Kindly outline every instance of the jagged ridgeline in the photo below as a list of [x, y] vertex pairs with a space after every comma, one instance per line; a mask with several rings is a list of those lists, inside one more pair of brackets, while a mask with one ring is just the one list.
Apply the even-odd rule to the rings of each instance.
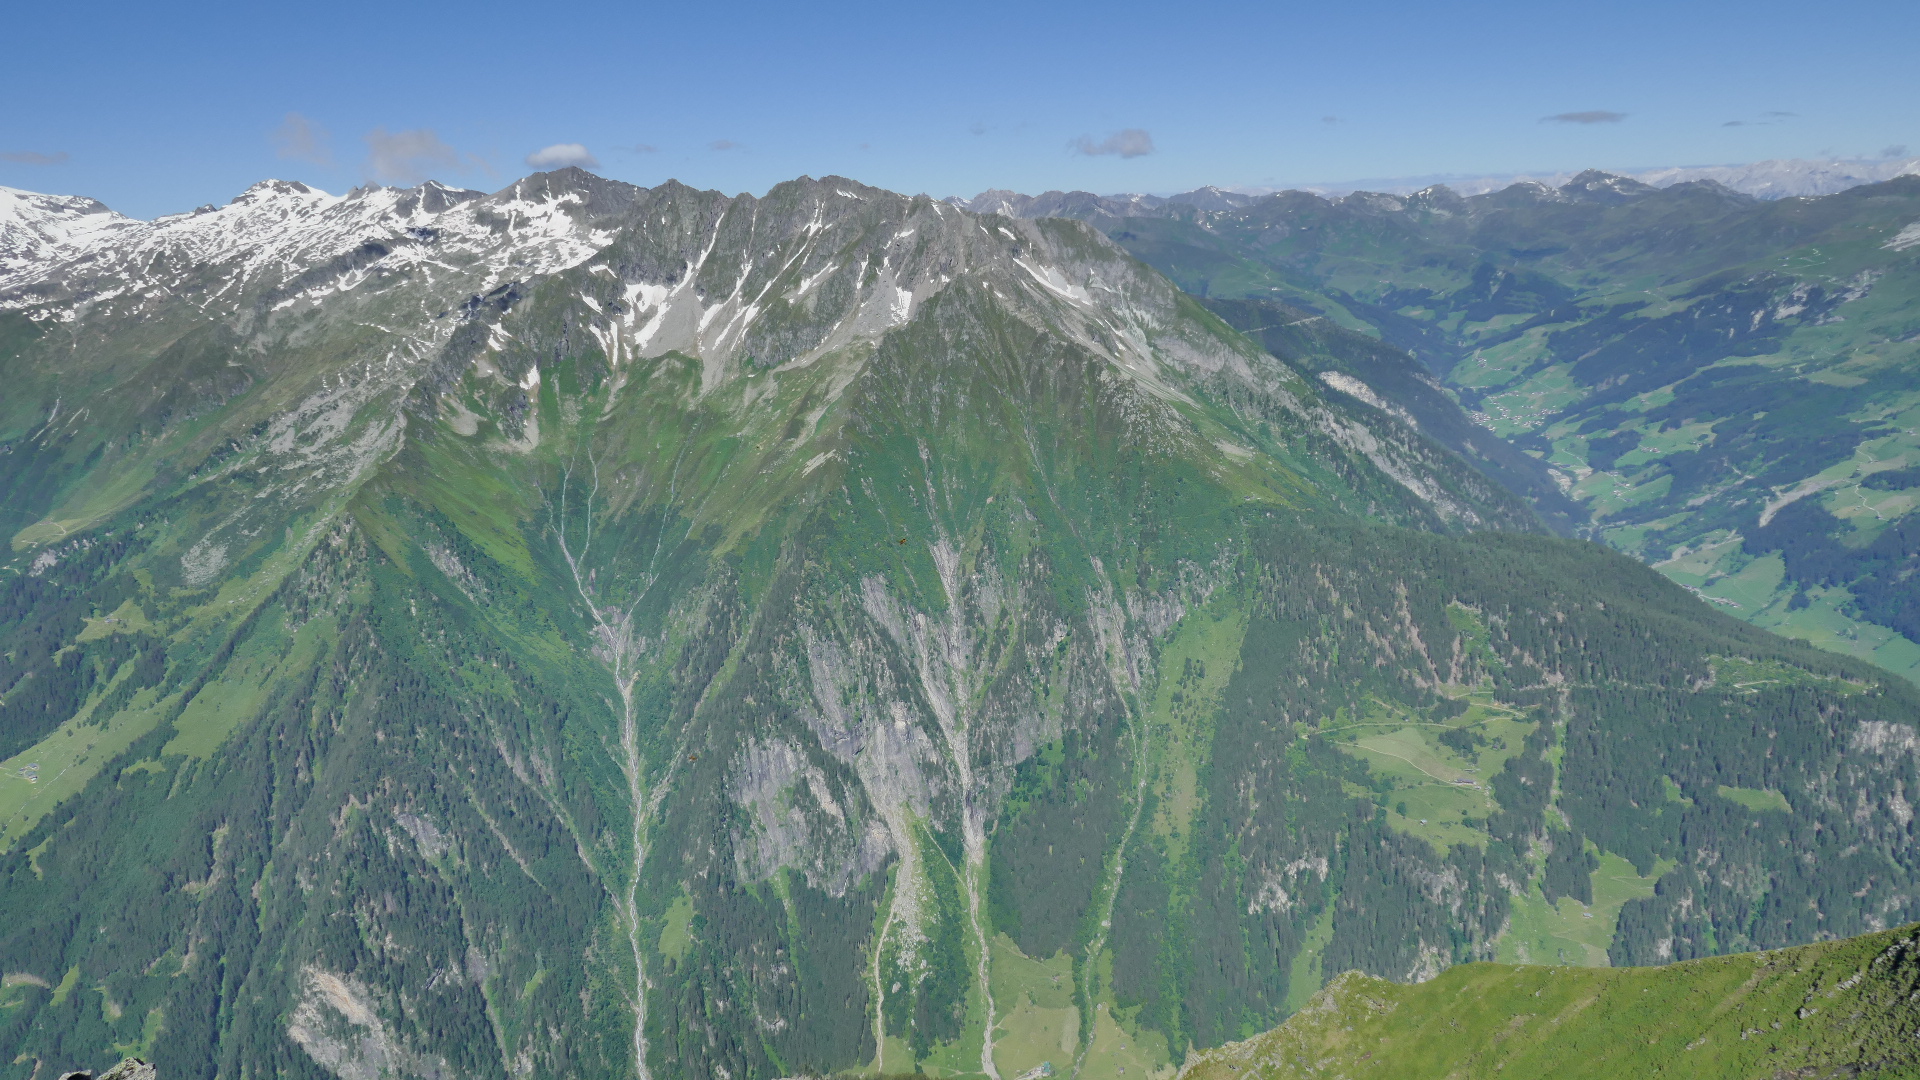
[[1523, 504], [1390, 413], [1355, 405], [1266, 353], [1083, 224], [980, 216], [834, 179], [781, 184], [762, 198], [616, 184], [569, 170], [495, 193], [258, 187], [223, 209], [103, 229], [9, 278], [1, 323], [0, 478], [14, 543], [0, 601], [0, 958], [5, 1076], [143, 1056], [168, 1076], [776, 1076], [815, 1072], [1121, 1076], [1168, 1071], [1189, 1052], [1268, 1029], [1344, 969], [1417, 980], [1464, 959], [1654, 962], [1872, 929], [1920, 914], [1907, 796], [1920, 779], [1908, 684], [1723, 617], [1626, 558], [1544, 536]]

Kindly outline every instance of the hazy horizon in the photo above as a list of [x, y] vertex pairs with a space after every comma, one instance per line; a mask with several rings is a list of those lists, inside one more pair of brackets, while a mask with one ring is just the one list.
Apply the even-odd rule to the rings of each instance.
[[844, 174], [892, 190], [945, 195], [1001, 189], [1172, 192], [1201, 187], [1325, 187], [1403, 177], [1508, 175], [1651, 162], [1871, 159], [1920, 142], [1910, 102], [1920, 86], [1903, 52], [1920, 32], [1920, 10], [1861, 1], [1812, 23], [1788, 4], [1618, 5], [1601, 16], [1589, 11], [1482, 2], [1442, 13], [1403, 2], [1364, 11], [1239, 4], [1185, 22], [1149, 5], [992, 6], [955, 13], [844, 5], [823, 11], [747, 6], [718, 23], [697, 10], [589, 5], [552, 18], [497, 4], [406, 20], [385, 6], [349, 5], [326, 15], [207, 2], [165, 11], [111, 4], [80, 40], [54, 8], [15, 13], [19, 38], [54, 43], [16, 57], [0, 76], [12, 113], [0, 136], [0, 186], [88, 195], [140, 218], [225, 199], [262, 177], [277, 176], [332, 190], [426, 178], [493, 190], [543, 166], [589, 162], [603, 176], [649, 186], [673, 176], [699, 188], [757, 192], [794, 175]]
[[[1692, 174], [1717, 170], [1753, 170], [1770, 165], [1828, 168], [1855, 167], [1881, 174], [1827, 186], [1822, 195], [1862, 183], [1880, 182], [1896, 175], [1920, 175], [1920, 156], [1812, 160], [1786, 159], [1712, 165], [1644, 166], [1609, 168], [1594, 166], [1560, 169], [1540, 169], [1494, 174], [1474, 172], [1362, 178], [1275, 186], [1205, 183], [1186, 188], [1149, 191], [1093, 191], [1055, 188], [1023, 191], [995, 186], [972, 192], [917, 192], [937, 199], [970, 201], [998, 191], [1030, 196], [1072, 191], [1107, 197], [1136, 197], [1167, 198], [1207, 188], [1256, 197], [1286, 191], [1302, 191], [1334, 199], [1360, 192], [1408, 194], [1426, 187], [1443, 184], [1467, 196], [1498, 190], [1516, 183], [1538, 182], [1556, 186], [1583, 172], [1596, 171], [1637, 178], [1661, 187], [1696, 177]], [[293, 179], [288, 176], [263, 176], [221, 199], [137, 216], [104, 199], [98, 200], [117, 213], [146, 220], [191, 212], [197, 208], [221, 205], [257, 184]], [[0, 188], [38, 195], [97, 198], [88, 192], [0, 184]], [[495, 184], [465, 185], [430, 176], [416, 181], [492, 192], [511, 185], [519, 176]], [[781, 179], [759, 189], [726, 194], [764, 196], [770, 188], [811, 174]], [[308, 182], [307, 186], [332, 194], [343, 194], [361, 185], [331, 188]], [[619, 180], [597, 165], [580, 167], [603, 178]], [[671, 175], [646, 186], [676, 182], [697, 186]], [[846, 177], [866, 184], [860, 176]]]

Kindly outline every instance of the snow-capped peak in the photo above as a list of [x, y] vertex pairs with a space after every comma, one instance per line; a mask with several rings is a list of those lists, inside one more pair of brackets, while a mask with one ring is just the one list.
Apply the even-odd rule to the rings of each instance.
[[87, 197], [47, 195], [0, 186], [0, 288], [5, 288], [18, 276], [32, 269], [68, 259], [105, 237], [139, 224], [136, 220], [117, 213], [96, 200]]
[[[13, 217], [0, 217], [0, 242], [18, 251], [0, 270], [0, 307], [38, 306], [36, 318], [65, 317], [56, 310], [72, 304], [172, 295], [192, 277], [195, 293], [235, 301], [259, 288], [275, 290], [277, 307], [347, 285], [334, 273], [324, 283], [301, 276], [346, 257], [354, 264], [349, 278], [380, 265], [391, 271], [426, 264], [430, 277], [462, 267], [477, 269], [483, 281], [504, 274], [546, 273], [586, 258], [612, 238], [594, 225], [600, 193], [568, 174], [547, 174], [523, 180], [492, 196], [430, 182], [412, 188], [362, 187], [338, 196], [296, 181], [268, 180], [255, 184], [223, 206], [208, 206], [143, 222], [115, 215], [89, 200], [17, 193]], [[111, 215], [111, 227], [57, 226], [84, 213]]]

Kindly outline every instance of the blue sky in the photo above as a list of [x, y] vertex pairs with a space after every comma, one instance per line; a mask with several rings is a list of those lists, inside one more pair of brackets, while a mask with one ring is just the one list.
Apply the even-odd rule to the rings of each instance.
[[[527, 156], [556, 143], [584, 146], [604, 175], [647, 185], [672, 177], [702, 187], [758, 192], [787, 177], [836, 173], [901, 191], [970, 195], [987, 187], [1174, 192], [1203, 184], [1280, 185], [1375, 177], [1744, 162], [1773, 157], [1872, 157], [1903, 144], [1920, 154], [1920, 4], [1742, 2], [1247, 4], [622, 4], [346, 3], [321, 5], [183, 4], [10, 5], [0, 87], [0, 185], [91, 196], [141, 217], [222, 201], [265, 176], [299, 179], [336, 192], [372, 180], [408, 182], [422, 175], [490, 191], [531, 170]], [[1582, 112], [1620, 114], [1583, 123], [1541, 119]]]

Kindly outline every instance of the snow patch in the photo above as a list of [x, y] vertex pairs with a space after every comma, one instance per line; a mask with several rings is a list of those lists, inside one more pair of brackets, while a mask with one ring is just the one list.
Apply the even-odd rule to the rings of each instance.
[[1055, 294], [1079, 305], [1092, 306], [1093, 300], [1087, 289], [1068, 280], [1059, 270], [1052, 266], [1036, 267], [1022, 258], [1013, 261], [1024, 270], [1039, 284]]
[[1906, 226], [1883, 246], [1888, 250], [1901, 251], [1920, 246], [1920, 221], [1916, 221]]

